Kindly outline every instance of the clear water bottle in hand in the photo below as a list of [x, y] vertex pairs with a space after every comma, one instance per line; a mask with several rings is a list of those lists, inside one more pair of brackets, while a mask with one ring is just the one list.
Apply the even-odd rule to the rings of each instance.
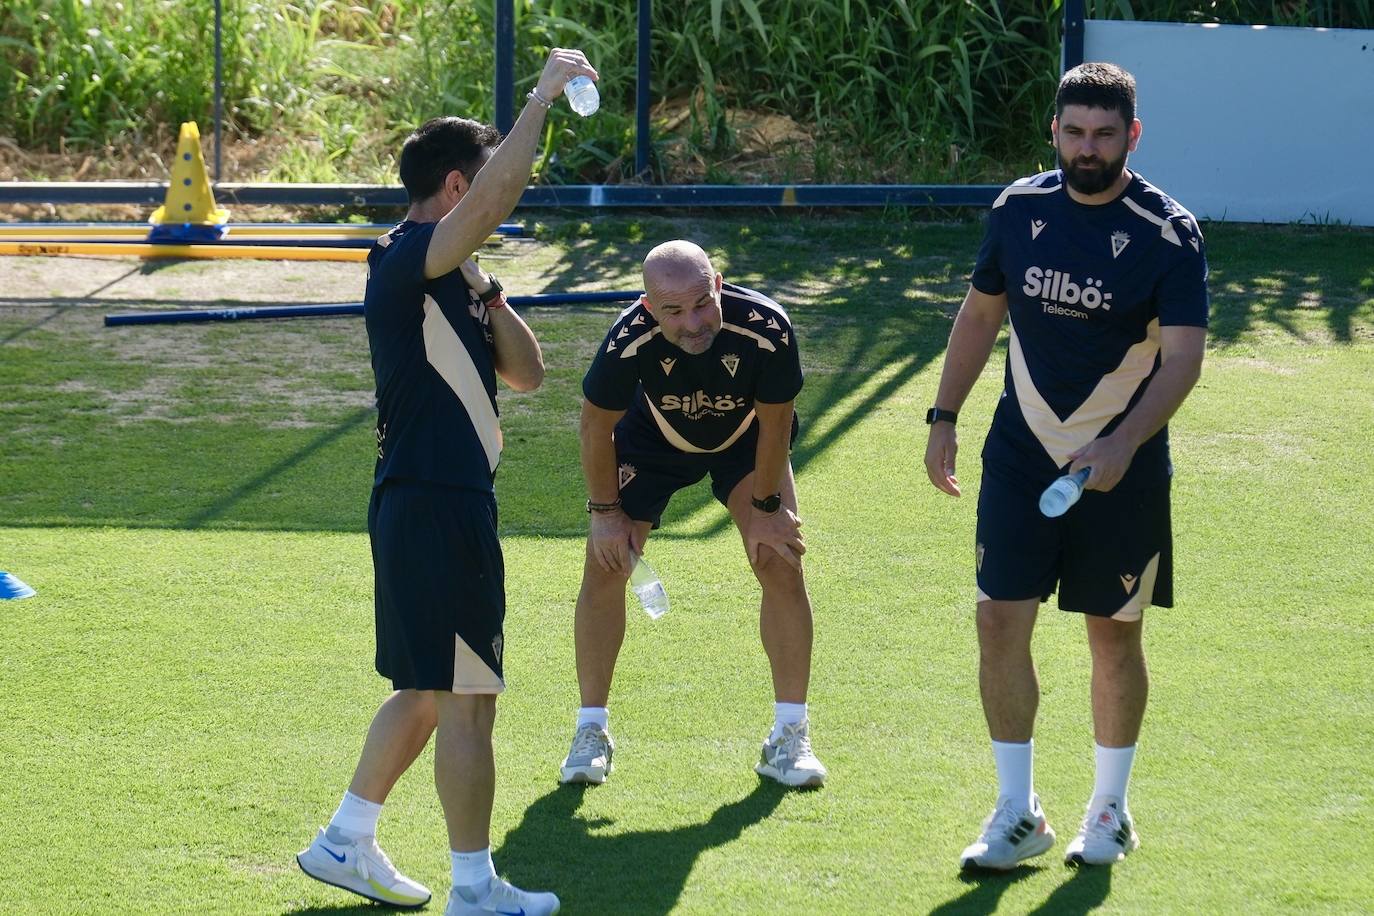
[[636, 555], [629, 581], [630, 586], [645, 612], [653, 619], [658, 619], [669, 610], [669, 602], [663, 584], [654, 570], [642, 557]]
[[1053, 518], [1061, 516], [1078, 501], [1082, 494], [1084, 484], [1090, 474], [1090, 468], [1084, 467], [1075, 473], [1057, 478], [1043, 493], [1039, 502], [1040, 511], [1047, 517]]
[[564, 92], [573, 111], [583, 117], [592, 116], [599, 108], [600, 98], [595, 83], [587, 76], [577, 76], [566, 83]]

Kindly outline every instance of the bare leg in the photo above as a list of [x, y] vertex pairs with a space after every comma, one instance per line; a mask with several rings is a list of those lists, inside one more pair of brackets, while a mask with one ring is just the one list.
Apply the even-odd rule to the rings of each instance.
[[[625, 636], [625, 605], [626, 577], [604, 570], [592, 555], [589, 542], [584, 562], [584, 572], [575, 612], [575, 653], [581, 705], [585, 707], [603, 707], [607, 705], [616, 661]], [[647, 538], [651, 522], [634, 522]]]
[[436, 727], [436, 709], [432, 691], [401, 690], [395, 692], [383, 702], [371, 723], [349, 790], [353, 795], [378, 804], [383, 803], [396, 782], [422, 751]]
[[490, 821], [494, 795], [494, 769], [492, 737], [496, 707], [496, 696], [492, 694], [455, 694], [436, 690], [433, 694], [438, 712], [435, 764], [435, 781], [446, 821], [451, 849], [465, 853], [489, 847]]
[[1085, 616], [1088, 638], [1093, 660], [1091, 692], [1095, 737], [1098, 744], [1104, 747], [1129, 747], [1137, 742], [1148, 698], [1148, 676], [1142, 643], [1143, 621], [1125, 622], [1099, 617]]
[[992, 741], [1024, 743], [1032, 739], [1039, 698], [1038, 681], [1030, 650], [1031, 638], [1038, 610], [1036, 598], [1017, 601], [980, 601], [977, 608], [977, 623], [980, 651], [979, 681], [983, 707]]
[[[770, 549], [764, 547], [759, 563], [750, 563], [762, 589], [760, 624], [761, 639], [770, 663], [776, 702], [805, 703], [808, 691], [813, 639], [812, 610], [802, 571], [795, 569]], [[752, 472], [735, 486], [728, 499], [730, 512], [740, 533], [744, 537], [751, 506], [753, 478]], [[796, 513], [797, 497], [790, 465], [782, 482], [782, 504]]]

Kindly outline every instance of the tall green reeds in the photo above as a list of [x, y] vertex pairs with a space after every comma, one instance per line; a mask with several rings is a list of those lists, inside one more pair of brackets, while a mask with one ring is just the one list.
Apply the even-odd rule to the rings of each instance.
[[[727, 181], [741, 154], [738, 111], [765, 112], [794, 120], [809, 142], [775, 152], [799, 177], [816, 180], [943, 181], [997, 180], [1046, 163], [1045, 130], [1057, 75], [1062, 0], [662, 0], [654, 5], [653, 95], [675, 124], [656, 133], [655, 178], [672, 178], [686, 161], [698, 164], [697, 176]], [[226, 112], [231, 137], [259, 140], [273, 151], [269, 175], [280, 180], [394, 180], [394, 147], [415, 123], [439, 113], [458, 113], [493, 121], [493, 0], [223, 0]], [[98, 148], [171, 132], [182, 119], [208, 124], [212, 106], [213, 0], [4, 0], [0, 7], [0, 134], [31, 150]], [[585, 123], [560, 107], [551, 119], [543, 176], [554, 181], [617, 181], [632, 172], [636, 22], [634, 0], [516, 0], [517, 90], [523, 95], [552, 45], [583, 47], [602, 74], [603, 110]], [[1373, 28], [1374, 0], [1087, 0], [1095, 17]]]

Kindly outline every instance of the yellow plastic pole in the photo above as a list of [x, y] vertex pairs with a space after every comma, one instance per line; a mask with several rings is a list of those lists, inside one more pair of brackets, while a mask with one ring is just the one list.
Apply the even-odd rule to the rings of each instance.
[[207, 245], [183, 245], [120, 243], [61, 243], [0, 241], [0, 256], [70, 256], [79, 255], [130, 256], [148, 258], [296, 260], [305, 261], [339, 261], [360, 262], [366, 260], [368, 251], [364, 249], [352, 249], [305, 247], [238, 247]]

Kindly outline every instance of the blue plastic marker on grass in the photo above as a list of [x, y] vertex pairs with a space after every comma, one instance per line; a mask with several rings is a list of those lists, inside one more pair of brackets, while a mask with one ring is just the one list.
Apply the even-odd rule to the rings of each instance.
[[36, 591], [15, 576], [7, 572], [0, 571], [0, 599], [21, 599], [36, 595]]

